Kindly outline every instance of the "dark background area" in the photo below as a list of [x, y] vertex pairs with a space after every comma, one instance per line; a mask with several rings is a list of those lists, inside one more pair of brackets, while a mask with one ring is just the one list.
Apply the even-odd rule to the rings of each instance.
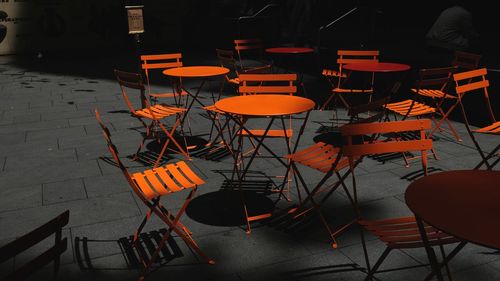
[[[138, 53], [144, 54], [182, 52], [185, 65], [198, 64], [212, 60], [216, 63], [214, 48], [233, 49], [232, 39], [257, 37], [262, 38], [266, 46], [277, 46], [282, 45], [314, 47], [316, 51], [313, 58], [300, 66], [302, 72], [318, 77], [307, 87], [326, 97], [329, 85], [321, 76], [321, 68], [334, 66], [338, 49], [380, 49], [381, 60], [405, 63], [412, 66], [406, 87], [412, 84], [417, 70], [426, 66], [425, 53], [425, 34], [443, 9], [451, 5], [451, 1], [365, 1], [299, 0], [215, 0], [211, 1], [201, 0], [166, 1], [152, 0], [119, 1], [100, 2], [92, 6], [88, 31], [99, 39], [87, 46], [58, 47], [42, 50], [43, 60], [36, 60], [36, 52], [19, 54], [27, 59], [21, 61], [27, 67], [64, 73], [71, 72], [89, 76], [103, 76], [113, 79], [111, 69], [118, 68], [133, 70], [137, 69]], [[467, 8], [473, 15], [474, 25], [481, 38], [474, 51], [483, 55], [481, 65], [490, 69], [500, 69], [500, 42], [497, 38], [497, 11], [481, 1], [468, 1]], [[144, 15], [145, 33], [140, 36], [139, 51], [134, 39], [129, 33], [124, 5], [144, 4]], [[492, 94], [496, 93], [500, 79], [500, 72], [490, 72]], [[80, 63], [87, 57], [100, 59], [103, 66], [87, 65]], [[500, 100], [493, 94], [492, 99], [494, 109], [499, 107]], [[321, 28], [346, 14], [350, 13], [328, 28]], [[477, 107], [478, 120], [487, 120], [480, 117], [485, 111]], [[272, 5], [255, 17], [251, 17], [267, 5]], [[481, 98], [477, 97], [473, 105], [482, 106]], [[460, 117], [452, 116], [454, 120]]]

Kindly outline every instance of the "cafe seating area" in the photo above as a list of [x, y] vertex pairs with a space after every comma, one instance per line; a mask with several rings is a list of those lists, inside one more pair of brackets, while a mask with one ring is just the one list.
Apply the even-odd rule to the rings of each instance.
[[[77, 58], [54, 60], [47, 66], [0, 56], [0, 280], [14, 280], [24, 275], [8, 275], [39, 255], [44, 262], [26, 280], [45, 280], [56, 276], [57, 280], [298, 280], [443, 280], [452, 275], [454, 280], [499, 280], [500, 272], [499, 238], [473, 236], [466, 226], [452, 234], [432, 223], [432, 212], [416, 213], [433, 190], [413, 195], [405, 191], [445, 173], [437, 188], [453, 181], [453, 171], [468, 170], [467, 177], [480, 176], [481, 187], [470, 184], [471, 192], [485, 189], [485, 204], [500, 198], [494, 188], [499, 178], [499, 123], [496, 119], [498, 73], [490, 73], [486, 64], [465, 70], [455, 67], [421, 70], [404, 61], [386, 61], [382, 53], [372, 51], [373, 62], [343, 60], [339, 72], [322, 68], [292, 71], [272, 62], [272, 53], [262, 53], [266, 71], [238, 68], [245, 63], [244, 53], [235, 48], [234, 69], [225, 68], [220, 59], [221, 54], [232, 54], [214, 48], [213, 52], [185, 51], [161, 58], [175, 59], [174, 65], [152, 66], [153, 53], [134, 59], [117, 55], [99, 59]], [[420, 92], [438, 83], [438, 88], [427, 92], [432, 103], [419, 112]], [[471, 117], [470, 99], [487, 113], [483, 121]], [[55, 224], [54, 218], [60, 219], [57, 230], [23, 236], [33, 231], [43, 232], [43, 223]], [[430, 70], [446, 76], [435, 80], [417, 79]], [[279, 52], [312, 56], [314, 52], [294, 52], [293, 47], [282, 47]], [[67, 243], [50, 252], [54, 259], [42, 253], [55, 242]], [[36, 237], [21, 251], [18, 238], [29, 240], [29, 235]], [[497, 231], [499, 227], [475, 226], [477, 232]], [[485, 205], [484, 211], [490, 215], [499, 209]], [[338, 55], [361, 55], [344, 49]], [[468, 201], [461, 199], [457, 204], [466, 210]], [[76, 65], [86, 65], [81, 72], [71, 69]], [[440, 203], [431, 200], [438, 215]], [[459, 212], [466, 223], [469, 219], [466, 212]], [[138, 72], [136, 63], [142, 60], [142, 71]], [[468, 186], [455, 182], [462, 192]], [[445, 205], [454, 206], [452, 195]]]

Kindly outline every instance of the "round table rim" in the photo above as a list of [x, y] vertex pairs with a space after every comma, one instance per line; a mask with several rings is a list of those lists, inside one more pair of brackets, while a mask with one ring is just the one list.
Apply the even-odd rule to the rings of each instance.
[[[171, 68], [163, 70], [162, 72], [164, 75], [178, 77], [207, 77], [224, 75], [230, 72], [230, 69], [220, 66], [211, 66], [205, 65], [207, 66], [184, 66]], [[175, 72], [176, 70], [189, 69], [197, 69], [202, 68], [216, 70], [214, 69], [220, 70], [219, 72], [215, 73], [211, 73], [199, 75], [187, 75], [173, 74], [169, 72]]]
[[488, 245], [484, 243], [472, 240], [472, 239], [460, 236], [447, 230], [443, 229], [437, 225], [433, 222], [429, 221], [425, 218], [414, 212], [415, 207], [408, 203], [407, 195], [409, 190], [418, 189], [419, 182], [425, 178], [434, 177], [439, 176], [444, 174], [461, 173], [471, 173], [469, 172], [476, 173], [474, 172], [492, 174], [496, 173], [500, 174], [500, 171], [476, 170], [451, 170], [429, 175], [425, 177], [416, 180], [411, 183], [408, 187], [405, 192], [405, 201], [408, 207], [415, 215], [421, 219], [426, 223], [431, 226], [442, 231], [458, 238], [462, 240], [486, 247], [500, 250], [500, 246], [497, 248], [496, 246]]
[[[412, 68], [411, 67], [411, 66], [407, 64], [402, 63], [388, 62], [362, 62], [360, 63], [352, 63], [346, 64], [342, 67], [345, 69], [353, 71], [375, 72], [393, 72], [406, 71]], [[354, 67], [352, 66], [358, 66], [360, 65], [373, 65], [392, 66], [396, 66], [399, 68], [374, 69], [366, 69]]]
[[[225, 98], [218, 101], [214, 104], [217, 109], [227, 113], [232, 114], [246, 116], [257, 116], [261, 117], [270, 116], [281, 116], [285, 115], [298, 114], [312, 110], [316, 103], [312, 100], [304, 97], [287, 95], [271, 94], [261, 94], [259, 95], [253, 95], [237, 96]], [[286, 99], [297, 99], [309, 103], [308, 107], [298, 111], [288, 112], [255, 114], [233, 111], [226, 110], [221, 108], [220, 104], [228, 100], [240, 99], [245, 100], [243, 99], [263, 98], [267, 97], [276, 97]]]

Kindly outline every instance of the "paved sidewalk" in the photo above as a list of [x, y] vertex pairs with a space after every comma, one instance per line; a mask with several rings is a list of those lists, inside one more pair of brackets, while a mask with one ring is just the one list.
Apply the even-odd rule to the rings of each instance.
[[[70, 209], [70, 220], [62, 234], [70, 240], [68, 250], [63, 254], [59, 280], [137, 280], [138, 270], [130, 265], [118, 242], [131, 236], [147, 210], [133, 193], [119, 169], [109, 162], [109, 153], [92, 111], [98, 108], [113, 137], [122, 158], [132, 171], [143, 169], [145, 164], [131, 161], [127, 156], [134, 153], [141, 138], [142, 125], [129, 115], [117, 83], [112, 76], [112, 67], [130, 68], [132, 62], [116, 56], [101, 58], [76, 58], [55, 61], [21, 62], [12, 57], [0, 57], [0, 246], [44, 223], [65, 210]], [[221, 188], [233, 161], [229, 156], [207, 160], [200, 153], [195, 153], [190, 166], [206, 181], [188, 209], [184, 220], [202, 249], [217, 262], [214, 266], [203, 264], [179, 239], [175, 239], [181, 250], [171, 260], [149, 275], [147, 280], [360, 280], [366, 276], [361, 270], [364, 263], [358, 232], [354, 227], [338, 238], [339, 249], [329, 247], [328, 237], [319, 222], [314, 220], [295, 229], [284, 230], [266, 222], [254, 222], [252, 234], [247, 235], [239, 223], [237, 206], [225, 200]], [[411, 215], [404, 201], [404, 191], [410, 182], [402, 177], [418, 170], [420, 165], [416, 161], [406, 168], [400, 158], [382, 162], [367, 158], [362, 163], [358, 174], [359, 194], [363, 214], [370, 219]], [[500, 256], [497, 251], [469, 244], [450, 264], [456, 280], [500, 280]], [[448, 136], [437, 134], [434, 144], [440, 160], [430, 159], [431, 170], [472, 169], [480, 160], [462, 124], [455, 123], [464, 141], [458, 143]], [[325, 206], [331, 224], [336, 227], [353, 217], [347, 198], [342, 192], [337, 192]], [[393, 251], [385, 263], [385, 267], [413, 265], [426, 262], [425, 250]], [[194, 136], [190, 141], [202, 143], [207, 140], [210, 124], [198, 107], [189, 114]], [[300, 147], [310, 145], [321, 127], [320, 122], [330, 119], [332, 111], [313, 111]], [[429, 268], [419, 268], [377, 275], [380, 280], [421, 280]], [[305, 84], [311, 97], [323, 95], [320, 91], [327, 88], [326, 82], [319, 77], [306, 75]], [[269, 160], [255, 162], [255, 171], [268, 174], [283, 172], [279, 165]], [[0, 277], [29, 256], [37, 253], [35, 248], [0, 267]], [[368, 245], [374, 261], [385, 246], [370, 236]], [[480, 136], [480, 140], [489, 150], [497, 144], [498, 139]], [[165, 198], [164, 203], [175, 209], [183, 202], [179, 197]], [[165, 226], [155, 218], [146, 231], [155, 231]], [[33, 280], [46, 280], [51, 268], [34, 275]], [[319, 174], [307, 170], [307, 180], [313, 183], [320, 179]], [[158, 151], [158, 145], [150, 140], [145, 150]], [[167, 154], [168, 162], [184, 159], [179, 155]], [[285, 208], [293, 203], [281, 200], [279, 206]], [[263, 202], [269, 202], [275, 195], [262, 196]], [[209, 95], [204, 91], [202, 100], [210, 103]], [[188, 87], [196, 87], [196, 81], [186, 81]], [[215, 56], [204, 63], [216, 65]], [[271, 143], [279, 151], [280, 142]], [[232, 93], [226, 89], [226, 96]]]

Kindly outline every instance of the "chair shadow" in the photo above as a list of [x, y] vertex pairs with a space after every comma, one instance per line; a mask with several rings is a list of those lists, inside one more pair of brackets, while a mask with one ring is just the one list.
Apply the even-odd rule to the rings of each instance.
[[[90, 239], [87, 237], [75, 237], [74, 246], [74, 250], [77, 263], [82, 271], [101, 270], [127, 270], [141, 268], [140, 255], [146, 260], [149, 260], [160, 242], [167, 229], [163, 228], [158, 230], [154, 230], [140, 235], [138, 247], [136, 248], [132, 246], [133, 236], [126, 237], [122, 237], [116, 240], [110, 240]], [[88, 249], [94, 247], [104, 247], [115, 244], [119, 246], [121, 253], [126, 264], [126, 267], [99, 267], [94, 265], [92, 261], [92, 254]], [[171, 235], [160, 252], [159, 256], [155, 262], [155, 266], [162, 266], [173, 260], [184, 256], [179, 246]]]

